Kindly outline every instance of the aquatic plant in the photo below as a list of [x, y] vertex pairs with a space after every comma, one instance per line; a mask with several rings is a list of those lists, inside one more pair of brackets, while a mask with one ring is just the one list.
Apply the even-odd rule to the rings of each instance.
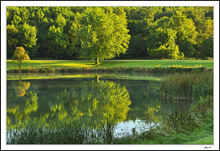
[[162, 82], [161, 86], [160, 91], [161, 96], [168, 99], [179, 100], [198, 100], [201, 96], [204, 97], [208, 95], [213, 95], [213, 72], [211, 72], [205, 71], [207, 72], [203, 72], [203, 74], [194, 72], [186, 73], [181, 73], [183, 74], [178, 73], [167, 75]]

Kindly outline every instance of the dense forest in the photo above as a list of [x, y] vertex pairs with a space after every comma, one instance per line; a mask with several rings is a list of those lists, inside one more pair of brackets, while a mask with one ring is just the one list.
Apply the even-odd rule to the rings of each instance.
[[[95, 58], [82, 57], [90, 55], [90, 50], [85, 48], [92, 45], [92, 43], [85, 45], [86, 40], [90, 38], [92, 42], [100, 43], [99, 49], [106, 49], [103, 59], [107, 58], [126, 59], [182, 59], [186, 58], [205, 59], [209, 57], [213, 57], [213, 7], [100, 7], [102, 8], [93, 7], [94, 11], [87, 12], [88, 7], [7, 7], [7, 58], [11, 59], [17, 46], [23, 46], [31, 59], [70, 59], [74, 60], [81, 59], [93, 59]], [[94, 22], [98, 27], [84, 28], [82, 24], [89, 24], [89, 22]], [[110, 39], [112, 35], [117, 35], [117, 38], [105, 44], [105, 39]], [[87, 32], [94, 28], [103, 34], [98, 34], [94, 32]], [[115, 52], [116, 56], [112, 56], [108, 53], [112, 48]], [[124, 46], [112, 44], [120, 42]], [[100, 22], [95, 22], [96, 18]], [[119, 31], [114, 33], [110, 31]], [[109, 34], [103, 33], [108, 32]], [[90, 27], [90, 25], [85, 26]]]

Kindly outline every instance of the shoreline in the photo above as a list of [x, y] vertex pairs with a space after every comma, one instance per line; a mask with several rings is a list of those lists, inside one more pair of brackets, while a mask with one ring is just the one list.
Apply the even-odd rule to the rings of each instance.
[[143, 67], [118, 67], [110, 68], [112, 67], [106, 68], [56, 68], [56, 69], [48, 67], [40, 68], [29, 68], [13, 69], [7, 70], [7, 73], [166, 73], [175, 73], [192, 72], [196, 72], [213, 71], [213, 68], [201, 67], [189, 67], [191, 68], [185, 67]]

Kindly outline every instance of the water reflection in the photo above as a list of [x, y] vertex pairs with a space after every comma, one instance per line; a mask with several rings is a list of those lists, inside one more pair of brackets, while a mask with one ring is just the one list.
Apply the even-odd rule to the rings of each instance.
[[[108, 138], [107, 142], [111, 142], [113, 135], [113, 131], [114, 127], [118, 122], [126, 120], [129, 109], [131, 102], [128, 91], [125, 87], [121, 87], [120, 85], [110, 81], [98, 81], [89, 81], [83, 82], [79, 85], [73, 85], [74, 88], [66, 89], [60, 92], [56, 90], [56, 95], [55, 99], [51, 99], [47, 101], [48, 103], [49, 110], [40, 113], [35, 115], [31, 118], [29, 116], [31, 112], [37, 111], [38, 104], [37, 99], [38, 101], [37, 93], [30, 91], [26, 93], [26, 91], [21, 95], [17, 95], [19, 89], [25, 90], [30, 87], [30, 82], [15, 81], [10, 83], [17, 97], [13, 99], [13, 95], [9, 95], [8, 102], [7, 114], [8, 116], [7, 120], [8, 126], [7, 124], [8, 129], [14, 128], [23, 125], [25, 126], [29, 121], [37, 118], [38, 122], [47, 126], [54, 126], [54, 121], [65, 122], [77, 120], [83, 117], [84, 119], [86, 118], [82, 124], [91, 130], [96, 129], [100, 129], [104, 132], [105, 138]], [[12, 123], [12, 118], [14, 120]]]
[[11, 86], [13, 90], [8, 93], [8, 99], [6, 100], [12, 100], [12, 102], [8, 103], [7, 104], [7, 128], [9, 129], [20, 125], [25, 121], [29, 120], [31, 117], [31, 115], [29, 115], [33, 112], [36, 112], [38, 107], [38, 100], [37, 93], [35, 92], [29, 91], [28, 93], [27, 91], [31, 84], [29, 83], [31, 82], [27, 82], [19, 80], [20, 81], [15, 81], [11, 83]]
[[170, 105], [166, 101], [159, 99], [157, 92], [158, 83], [153, 83], [145, 81], [127, 80], [116, 80], [100, 79], [98, 76], [94, 79], [71, 79], [49, 80], [33, 80], [25, 81], [20, 79], [19, 81], [8, 81], [7, 88], [7, 119], [8, 143], [47, 143], [45, 144], [56, 143], [111, 143], [115, 136], [116, 137], [125, 136], [125, 134], [133, 134], [142, 132], [156, 125], [162, 120], [163, 116], [170, 114], [173, 110], [177, 108], [179, 104], [174, 104]]
[[15, 91], [16, 96], [19, 97], [23, 96], [27, 93], [26, 92], [30, 86], [30, 82], [26, 82], [18, 81], [19, 82], [14, 82], [13, 85], [13, 87]]
[[[108, 143], [112, 142], [113, 134], [115, 125], [119, 122], [126, 120], [127, 116], [127, 112], [130, 110], [129, 106], [131, 103], [128, 92], [125, 87], [121, 87], [120, 85], [110, 81], [101, 81], [89, 81], [83, 82], [79, 85], [77, 87], [62, 91], [56, 96], [56, 100], [49, 101], [50, 110], [51, 112], [48, 117], [48, 121], [52, 118], [62, 121], [68, 119], [75, 120], [79, 120], [80, 118], [84, 118], [83, 125], [87, 128], [89, 128], [93, 133], [89, 135], [101, 136], [102, 136], [103, 140]], [[95, 128], [95, 132], [93, 131]]]

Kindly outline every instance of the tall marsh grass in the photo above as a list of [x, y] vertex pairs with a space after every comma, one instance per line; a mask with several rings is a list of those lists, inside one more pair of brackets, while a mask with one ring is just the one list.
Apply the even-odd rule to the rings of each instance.
[[87, 125], [89, 120], [88, 117], [82, 117], [78, 119], [69, 119], [61, 121], [56, 121], [42, 122], [41, 119], [36, 120], [36, 119], [27, 122], [13, 129], [8, 129], [7, 132], [7, 144], [109, 144], [112, 142], [113, 138], [113, 133], [114, 125], [110, 125], [108, 124], [106, 125], [102, 124], [99, 128], [95, 128], [95, 123], [96, 125], [95, 121], [92, 121], [93, 124], [91, 128]]
[[45, 124], [35, 121], [31, 121], [21, 126], [14, 129], [7, 130], [7, 143], [10, 144], [74, 144], [74, 143], [78, 144], [82, 144], [84, 140], [84, 136], [87, 131], [83, 126], [79, 124], [79, 122], [80, 121], [68, 123], [70, 122], [61, 122], [53, 123], [53, 125], [47, 126]]
[[213, 95], [213, 72], [211, 71], [206, 71], [202, 73], [193, 72], [185, 73], [177, 73], [169, 75], [166, 76], [162, 82], [161, 86], [160, 93], [163, 97], [167, 99], [180, 100], [197, 100], [201, 98], [199, 97], [204, 97], [208, 95]]

